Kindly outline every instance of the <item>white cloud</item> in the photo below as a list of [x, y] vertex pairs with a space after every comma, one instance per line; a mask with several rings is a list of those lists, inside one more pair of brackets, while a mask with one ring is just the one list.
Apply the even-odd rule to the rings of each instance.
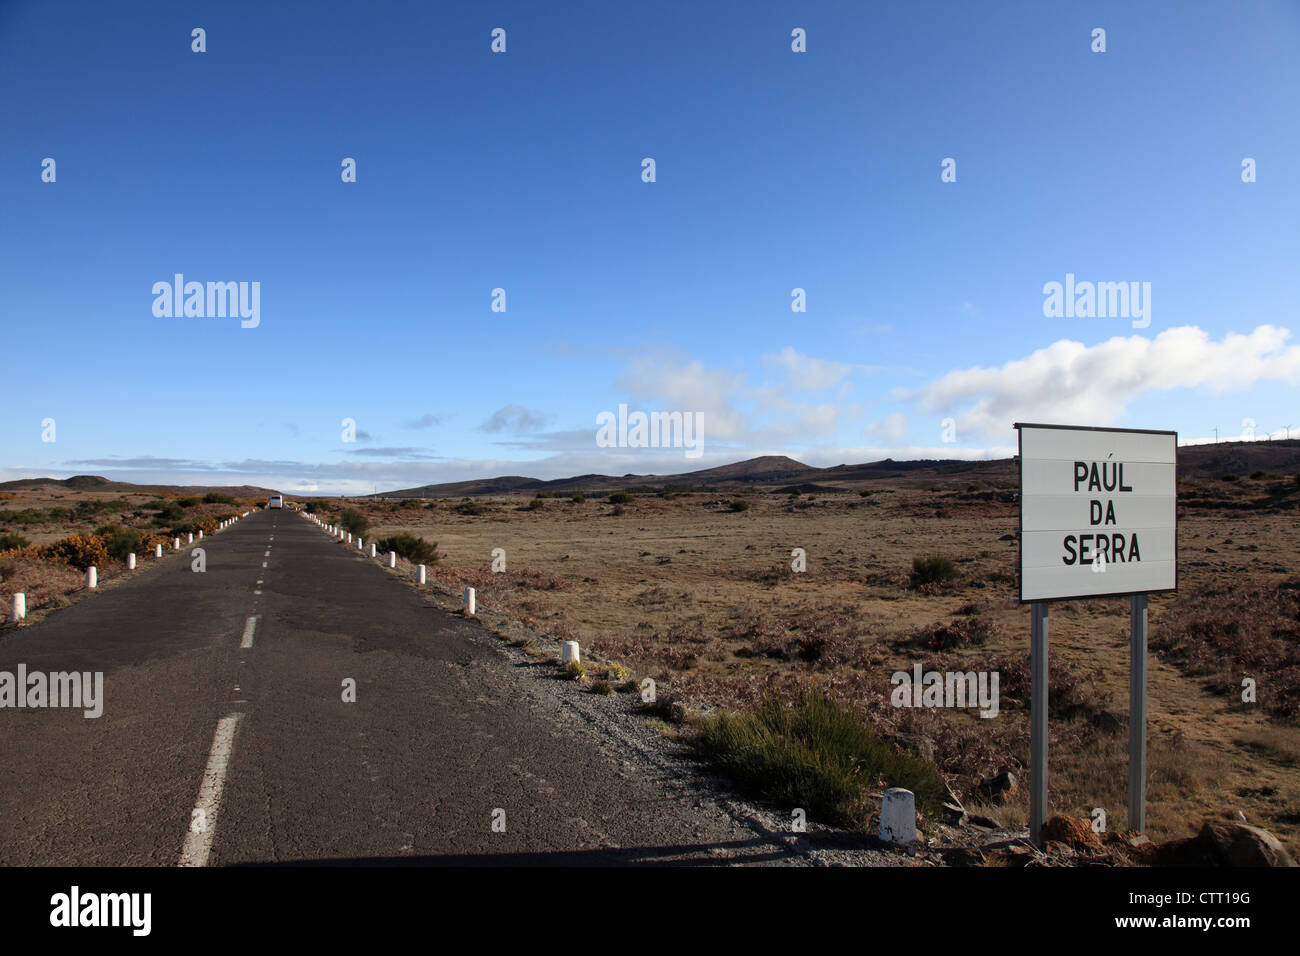
[[746, 380], [744, 376], [720, 369], [707, 369], [699, 359], [683, 363], [657, 357], [639, 356], [631, 361], [618, 384], [633, 395], [666, 403], [662, 410], [704, 413], [707, 440], [729, 441], [737, 439], [748, 431], [747, 416], [736, 407], [736, 402], [742, 398]]
[[1286, 346], [1290, 331], [1265, 324], [1248, 334], [1228, 333], [1217, 343], [1195, 325], [1168, 329], [1152, 340], [1141, 336], [1116, 337], [1093, 346], [1065, 339], [997, 368], [977, 367], [954, 371], [917, 390], [902, 390], [897, 394], [929, 413], [954, 415], [959, 433], [1003, 438], [1015, 420], [1103, 425], [1119, 420], [1129, 402], [1146, 393], [1182, 388], [1206, 387], [1217, 392], [1248, 388], [1264, 380], [1284, 380], [1300, 384], [1300, 346]]
[[763, 356], [763, 363], [786, 372], [789, 386], [801, 391], [820, 392], [838, 385], [855, 367], [848, 363], [815, 358], [799, 353], [792, 346], [787, 346], [779, 352]]
[[906, 433], [908, 423], [906, 416], [900, 413], [893, 413], [875, 422], [870, 423], [865, 427], [868, 433], [886, 442], [896, 445], [901, 442]]

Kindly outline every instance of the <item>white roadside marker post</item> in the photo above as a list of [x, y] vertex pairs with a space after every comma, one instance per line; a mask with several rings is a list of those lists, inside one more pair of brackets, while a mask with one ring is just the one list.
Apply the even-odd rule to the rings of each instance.
[[155, 544], [155, 558], [162, 558], [162, 544]]
[[173, 541], [173, 550], [179, 550], [180, 546], [180, 539], [176, 537]]
[[371, 558], [375, 558], [377, 554], [376, 544], [372, 543], [369, 547], [369, 555]]
[[127, 566], [129, 570], [136, 570], [136, 555], [132, 553], [128, 555]]
[[192, 544], [194, 539], [193, 532], [188, 533], [188, 537], [187, 544]]
[[426, 566], [422, 564], [417, 567], [417, 581], [421, 586], [426, 584]]
[[470, 587], [465, 587], [463, 597], [463, 604], [468, 615], [473, 616], [476, 614], [476, 593], [474, 588]]
[[397, 551], [388, 551], [388, 565], [391, 569], [397, 567]]
[[11, 621], [18, 622], [24, 620], [26, 615], [26, 610], [25, 593], [17, 592], [12, 595]]
[[573, 641], [566, 641], [562, 643], [561, 652], [561, 665], [566, 666], [572, 663], [574, 664], [581, 663], [579, 642]]
[[917, 837], [915, 821], [915, 798], [911, 791], [901, 788], [890, 788], [883, 794], [879, 836], [882, 841], [900, 845], [907, 845], [916, 841]]
[[86, 576], [86, 588], [93, 589], [97, 588], [97, 569], [95, 566], [91, 566], [87, 569]]

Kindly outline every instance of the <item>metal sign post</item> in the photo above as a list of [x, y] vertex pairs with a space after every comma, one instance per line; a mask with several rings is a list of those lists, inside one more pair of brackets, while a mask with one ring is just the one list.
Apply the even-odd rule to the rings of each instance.
[[1030, 840], [1036, 844], [1040, 843], [1047, 805], [1048, 697], [1048, 603], [1036, 602], [1031, 605], [1032, 627], [1030, 658], [1031, 676], [1031, 758], [1030, 781]]
[[1131, 597], [1131, 627], [1129, 717], [1130, 724], [1128, 798], [1128, 829], [1141, 832], [1145, 830], [1146, 738], [1147, 611], [1148, 607], [1147, 594], [1139, 594]]

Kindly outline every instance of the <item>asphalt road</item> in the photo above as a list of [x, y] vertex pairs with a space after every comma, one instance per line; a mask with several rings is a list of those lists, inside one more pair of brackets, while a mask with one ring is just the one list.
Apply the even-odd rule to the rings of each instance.
[[[0, 634], [0, 671], [103, 671], [104, 714], [88, 720], [80, 709], [0, 708], [0, 863], [10, 865], [202, 865], [333, 863], [559, 864], [780, 862], [781, 843], [703, 798], [688, 778], [667, 782], [589, 721], [578, 719], [547, 689], [545, 672], [510, 655], [478, 622], [447, 613], [367, 557], [333, 541], [303, 516], [287, 511], [256, 512], [205, 541], [206, 572], [193, 572], [187, 550], [32, 624]], [[355, 681], [355, 703], [343, 700], [347, 680]]]

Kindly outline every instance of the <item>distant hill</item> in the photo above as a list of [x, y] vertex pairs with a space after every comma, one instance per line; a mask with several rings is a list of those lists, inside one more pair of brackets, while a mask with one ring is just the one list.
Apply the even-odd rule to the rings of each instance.
[[1235, 474], [1245, 477], [1256, 471], [1290, 475], [1300, 471], [1300, 438], [1287, 441], [1267, 441], [1223, 443], [1183, 447], [1179, 449], [1179, 473], [1181, 477], [1217, 478], [1225, 474]]
[[[879, 461], [819, 468], [785, 456], [764, 456], [712, 468], [669, 475], [586, 475], [550, 480], [521, 476], [511, 476], [429, 485], [381, 493], [378, 497], [452, 498], [541, 492], [599, 494], [619, 490], [656, 490], [669, 489], [723, 491], [750, 488], [758, 490], [812, 486], [825, 491], [856, 491], [868, 482], [891, 481], [903, 485], [935, 484], [952, 487], [974, 481], [1013, 487], [1018, 481], [1018, 468], [1014, 459]], [[1178, 448], [1178, 476], [1186, 478], [1215, 478], [1231, 473], [1247, 477], [1256, 470], [1289, 475], [1300, 471], [1300, 439], [1287, 441], [1235, 442], [1185, 446]]]
[[60, 487], [76, 491], [103, 492], [115, 492], [129, 494], [166, 494], [199, 495], [211, 493], [218, 493], [238, 498], [251, 497], [265, 497], [278, 492], [272, 489], [246, 485], [240, 486], [139, 485], [126, 482], [114, 481], [101, 476], [79, 475], [64, 479], [44, 478], [21, 479], [0, 483], [0, 491], [12, 491], [38, 488], [43, 486]]

